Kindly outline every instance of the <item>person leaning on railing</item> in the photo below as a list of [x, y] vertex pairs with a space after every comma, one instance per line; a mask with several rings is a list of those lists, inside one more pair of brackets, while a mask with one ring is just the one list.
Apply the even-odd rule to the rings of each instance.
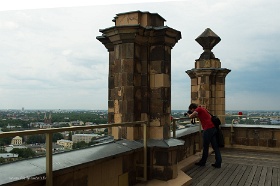
[[213, 123], [211, 119], [211, 115], [209, 113], [205, 108], [198, 106], [194, 103], [189, 104], [189, 110], [186, 114], [191, 118], [199, 118], [201, 125], [203, 129], [203, 152], [201, 160], [198, 162], [194, 164], [200, 166], [205, 166], [208, 156], [209, 146], [210, 142], [215, 153], [215, 157], [216, 161], [212, 166], [216, 168], [221, 168], [222, 159], [219, 147], [216, 139], [217, 131], [217, 130]]

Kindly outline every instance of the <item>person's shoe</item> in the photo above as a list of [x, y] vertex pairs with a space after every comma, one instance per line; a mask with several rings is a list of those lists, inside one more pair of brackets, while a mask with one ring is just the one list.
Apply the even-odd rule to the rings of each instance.
[[221, 165], [213, 164], [211, 165], [216, 168], [221, 168]]
[[196, 161], [195, 165], [200, 166], [205, 166], [205, 163], [197, 162]]

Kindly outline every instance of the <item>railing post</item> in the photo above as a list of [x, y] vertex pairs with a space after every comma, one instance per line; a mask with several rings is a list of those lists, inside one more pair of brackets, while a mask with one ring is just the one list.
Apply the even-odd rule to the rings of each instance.
[[143, 137], [144, 145], [144, 181], [147, 181], [147, 127], [148, 121], [144, 123]]
[[172, 121], [173, 123], [173, 127], [172, 125], [173, 129], [172, 128], [173, 132], [172, 130], [173, 133], [173, 138], [176, 138], [176, 119], [174, 117]]
[[52, 167], [53, 163], [52, 158], [52, 133], [46, 133], [46, 186], [53, 186], [53, 182]]
[[234, 120], [233, 118], [231, 125], [231, 137], [230, 135], [231, 141], [231, 145], [233, 145], [233, 141], [234, 133], [233, 124]]

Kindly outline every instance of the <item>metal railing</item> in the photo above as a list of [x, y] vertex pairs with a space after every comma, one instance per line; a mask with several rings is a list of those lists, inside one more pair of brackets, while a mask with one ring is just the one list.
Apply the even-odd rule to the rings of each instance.
[[117, 127], [122, 127], [135, 126], [139, 125], [139, 126], [143, 125], [143, 145], [144, 151], [143, 149], [144, 161], [144, 174], [143, 181], [147, 181], [147, 127], [148, 121], [137, 121], [133, 122], [116, 123], [108, 124], [103, 124], [91, 126], [78, 126], [72, 127], [52, 128], [44, 129], [32, 130], [16, 131], [6, 132], [0, 133], [0, 138], [19, 136], [29, 135], [40, 134], [45, 134], [46, 136], [46, 185], [48, 186], [52, 186], [53, 184], [53, 172], [52, 143], [52, 139], [53, 133], [68, 131], [74, 131], [92, 129], [100, 128]]
[[[172, 121], [172, 137], [175, 138], [176, 138], [176, 134], [177, 124], [178, 121], [190, 120], [185, 122], [187, 123], [185, 124], [191, 124], [191, 119], [188, 117], [183, 117], [179, 118], [173, 118]], [[198, 123], [200, 122], [196, 120], [195, 122]], [[201, 127], [200, 124], [199, 126]]]

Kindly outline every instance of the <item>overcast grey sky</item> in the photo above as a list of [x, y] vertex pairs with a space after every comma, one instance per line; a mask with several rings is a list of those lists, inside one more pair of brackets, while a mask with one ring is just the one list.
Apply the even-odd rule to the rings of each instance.
[[102, 34], [98, 30], [114, 26], [112, 19], [119, 13], [139, 10], [159, 14], [166, 20], [165, 25], [181, 31], [182, 37], [172, 50], [172, 109], [186, 109], [190, 101], [190, 78], [184, 71], [194, 68], [194, 61], [199, 58], [203, 48], [194, 40], [207, 28], [211, 28], [222, 40], [213, 50], [215, 56], [221, 60], [223, 68], [227, 68], [232, 70], [226, 78], [226, 110], [280, 110], [280, 82], [279, 78], [280, 66], [280, 42], [280, 18], [279, 14], [280, 6], [280, 0], [233, 0], [229, 1], [219, 0], [145, 1], [136, 1], [132, 4], [128, 1], [119, 1], [117, 5], [105, 0], [98, 4], [86, 0], [74, 1], [49, 1], [44, 3], [32, 0], [27, 0], [23, 2], [19, 0], [10, 0], [0, 5], [0, 109], [57, 109], [107, 109], [108, 67], [108, 53], [106, 49], [95, 37]]

